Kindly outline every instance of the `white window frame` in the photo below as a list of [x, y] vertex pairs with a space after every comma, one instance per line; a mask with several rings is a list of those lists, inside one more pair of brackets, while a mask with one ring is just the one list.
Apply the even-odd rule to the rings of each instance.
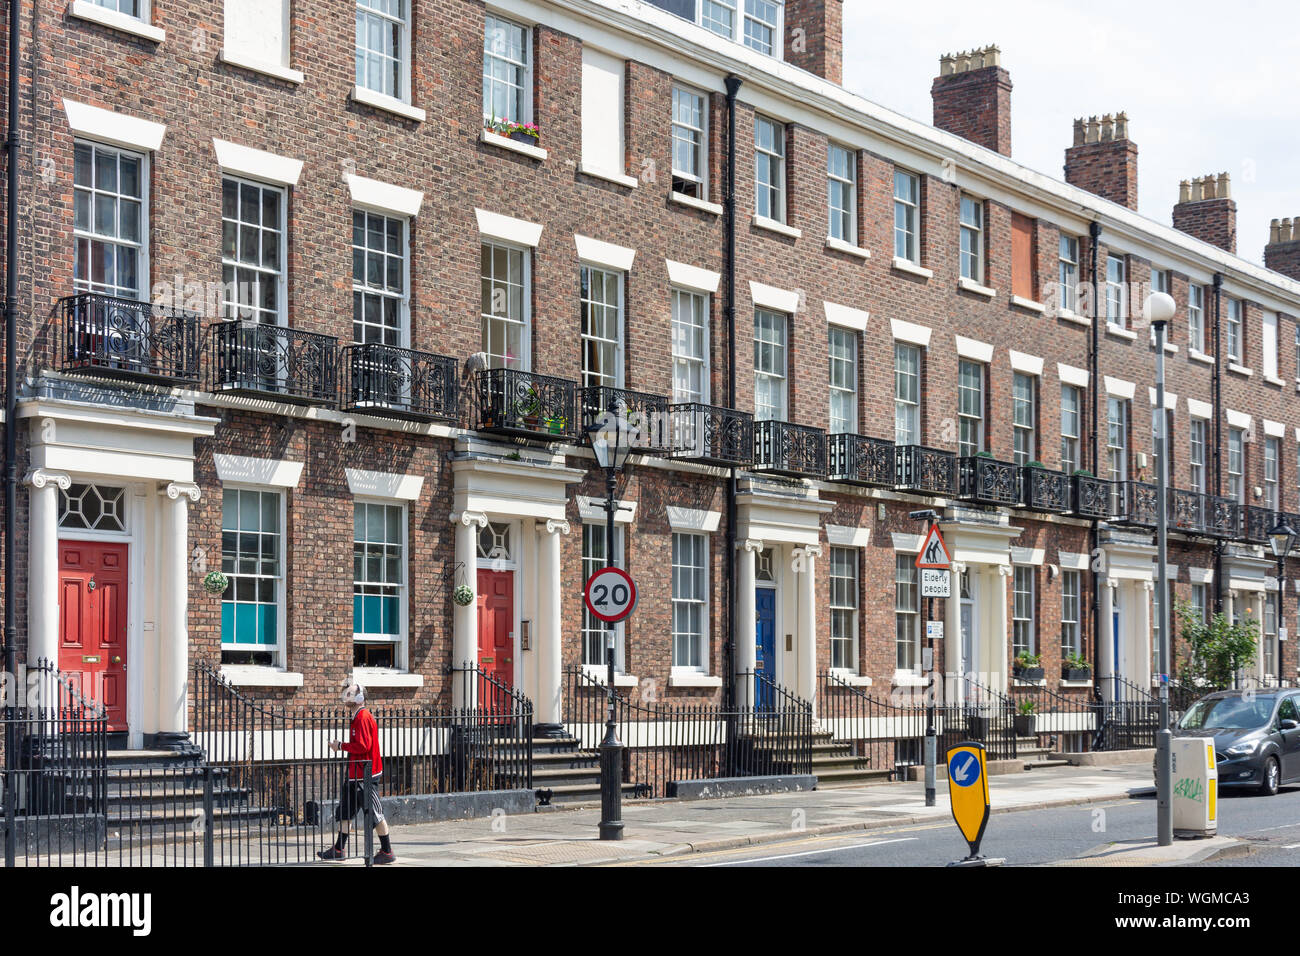
[[[789, 332], [789, 318], [787, 314], [759, 307], [755, 309], [754, 406], [755, 421], [775, 420], [788, 422], [789, 398], [788, 390], [789, 380], [788, 354]], [[767, 406], [760, 406], [760, 380], [778, 383], [780, 404], [772, 408], [780, 414], [766, 415]], [[779, 366], [766, 367], [759, 359], [761, 349], [766, 346], [772, 348], [774, 357], [779, 357]], [[779, 327], [775, 325], [765, 326], [759, 319], [771, 319], [779, 323]], [[764, 337], [766, 333], [773, 333], [780, 332], [778, 337]]]
[[961, 277], [980, 284], [984, 283], [984, 201], [970, 194], [962, 193], [960, 197], [959, 214], [960, 241], [959, 245], [960, 271]]
[[[522, 124], [531, 123], [533, 114], [532, 49], [532, 29], [528, 26], [488, 12], [485, 19], [482, 81], [485, 87], [482, 106], [484, 119], [510, 120]], [[496, 115], [490, 101], [495, 85], [500, 85], [517, 91], [518, 103], [517, 115]], [[507, 55], [509, 47], [503, 38], [506, 29], [519, 31], [522, 41], [522, 60], [516, 60]], [[505, 70], [515, 72], [518, 85], [510, 79], [504, 79], [490, 73], [489, 68], [497, 63], [504, 64]], [[495, 43], [491, 39], [495, 28], [497, 30]]]
[[[857, 245], [856, 213], [857, 189], [856, 151], [834, 142], [828, 142], [828, 237], [853, 245]], [[845, 176], [836, 172], [837, 151], [844, 158]]]
[[[1013, 464], [1024, 466], [1037, 459], [1037, 376], [1021, 372], [1013, 372], [1012, 404], [1013, 442]], [[1022, 384], [1028, 387], [1028, 398], [1023, 400], [1017, 392]], [[1023, 411], [1027, 411], [1027, 423], [1021, 420]]]
[[[920, 674], [922, 669], [921, 650], [921, 601], [919, 593], [919, 572], [914, 565], [915, 558], [912, 554], [895, 552], [894, 590], [895, 594], [894, 610], [895, 622], [895, 674]], [[901, 587], [907, 587], [912, 592], [913, 602], [912, 608], [900, 608]], [[912, 666], [903, 666], [900, 651], [906, 644], [911, 646], [908, 656], [912, 658]], [[910, 581], [899, 581], [899, 574], [905, 570]], [[905, 628], [911, 631], [910, 635], [900, 636]], [[911, 619], [905, 622], [899, 619], [905, 614]]]
[[1280, 488], [1280, 447], [1281, 441], [1278, 437], [1268, 436], [1264, 438], [1263, 451], [1263, 478], [1264, 504], [1269, 510], [1276, 511], [1280, 510], [1281, 499]]
[[[287, 495], [284, 488], [261, 485], [227, 482], [222, 482], [223, 504], [222, 531], [224, 535], [224, 494], [226, 490], [274, 494], [278, 496], [279, 510], [278, 519], [280, 551], [278, 562], [279, 574], [275, 577], [277, 629], [276, 644], [271, 652], [272, 660], [270, 665], [248, 665], [253, 666], [266, 666], [283, 671], [286, 667], [287, 649], [287, 571], [288, 539], [287, 516]], [[221, 653], [266, 653], [268, 649], [263, 644], [258, 651], [249, 651], [250, 645], [229, 644], [221, 640]], [[235, 575], [231, 575], [231, 587], [235, 584]]]
[[[354, 82], [358, 88], [408, 104], [412, 102], [410, 57], [411, 31], [411, 10], [412, 0], [391, 0], [400, 4], [402, 12], [399, 17], [371, 5], [375, 3], [383, 3], [385, 0], [356, 0], [356, 17], [372, 17], [388, 24], [397, 24], [400, 28], [397, 56], [397, 82], [401, 88], [391, 92], [385, 89], [375, 89], [354, 73]], [[356, 34], [354, 30], [355, 53], [365, 55], [368, 60], [372, 56], [387, 58], [387, 54], [362, 46], [355, 46]]]
[[1264, 312], [1261, 318], [1261, 332], [1262, 372], [1266, 380], [1274, 381], [1278, 380], [1279, 364], [1279, 332], [1280, 316], [1275, 312]]
[[[150, 23], [151, 12], [150, 8], [151, 0], [85, 0], [95, 6], [134, 20], [138, 20], [146, 24]], [[138, 12], [132, 13], [121, 8], [125, 6], [138, 6]]]
[[[353, 208], [354, 217], [352, 249], [354, 261], [353, 290], [354, 302], [353, 325], [353, 343], [361, 344], [364, 340], [356, 337], [358, 318], [356, 307], [356, 295], [362, 295], [363, 315], [361, 322], [363, 331], [372, 326], [364, 321], [364, 300], [371, 296], [384, 300], [396, 301], [398, 323], [396, 341], [384, 344], [410, 349], [410, 328], [409, 313], [410, 291], [409, 218], [362, 208]], [[367, 264], [372, 255], [378, 256], [385, 267], [394, 254], [387, 250], [372, 250], [367, 243], [357, 247], [355, 236], [357, 215], [363, 216], [363, 228], [367, 238], [369, 234], [368, 224], [371, 218], [378, 218], [383, 224], [386, 238], [388, 223], [396, 222], [400, 225], [401, 291], [395, 294], [384, 285], [374, 286], [367, 281], [368, 269], [364, 270], [362, 282], [358, 282], [355, 273], [355, 259], [359, 251]]]
[[[672, 91], [672, 106], [671, 125], [673, 146], [672, 151], [672, 161], [673, 191], [704, 201], [708, 201], [709, 133], [709, 96], [690, 87], [674, 84]], [[679, 108], [682, 102], [689, 98], [698, 102], [699, 120], [698, 126], [683, 121]], [[685, 144], [694, 154], [699, 167], [695, 170], [684, 169], [678, 166], [679, 146]]]
[[[226, 258], [222, 248], [223, 316], [227, 319], [251, 319], [261, 322], [260, 316], [265, 314], [259, 305], [254, 307], [254, 315], [248, 316], [239, 314], [247, 307], [227, 298], [233, 286], [237, 297], [242, 293], [239, 281], [239, 270], [248, 270], [257, 274], [259, 289], [262, 281], [260, 276], [275, 275], [277, 295], [277, 307], [274, 324], [282, 327], [288, 324], [287, 282], [289, 257], [288, 250], [287, 210], [289, 191], [286, 187], [224, 173], [222, 177], [223, 205], [225, 182], [237, 184], [236, 216], [239, 217], [240, 196], [245, 187], [259, 190], [259, 211], [264, 193], [277, 193], [279, 197], [279, 221], [274, 230], [279, 237], [279, 272], [273, 272], [262, 266], [260, 261], [255, 265], [239, 261], [237, 245], [235, 259]], [[237, 242], [242, 243], [243, 219], [227, 220], [222, 209], [222, 222], [235, 222]], [[233, 279], [228, 283], [225, 278], [225, 269], [231, 267]], [[259, 222], [259, 250], [262, 242], [260, 234], [269, 228]]]
[[1128, 303], [1127, 262], [1126, 257], [1108, 254], [1106, 263], [1105, 312], [1107, 323], [1122, 328], [1128, 328]]
[[1204, 354], [1205, 350], [1205, 326], [1204, 322], [1205, 288], [1202, 284], [1191, 283], [1189, 287], [1188, 312], [1189, 349]]
[[[357, 495], [354, 499], [354, 523], [353, 546], [355, 555], [355, 510], [357, 506], [397, 507], [400, 511], [401, 547], [401, 564], [402, 582], [397, 588], [399, 634], [394, 641], [381, 641], [355, 631], [355, 615], [353, 636], [354, 654], [356, 643], [394, 643], [393, 670], [404, 673], [409, 672], [409, 594], [410, 564], [409, 527], [410, 515], [407, 501]], [[371, 667], [367, 665], [355, 665], [363, 670], [384, 669]], [[353, 593], [360, 582], [356, 581], [354, 570]]]
[[1207, 492], [1206, 448], [1207, 420], [1195, 417], [1191, 417], [1189, 424], [1189, 474], [1191, 490], [1201, 493]]
[[[959, 359], [958, 370], [958, 457], [973, 456], [986, 449], [986, 431], [985, 415], [987, 366], [983, 363], [966, 359]], [[969, 369], [977, 369], [979, 386], [976, 391], [978, 400], [978, 414], [973, 414], [963, 411], [962, 397], [970, 394], [972, 389], [964, 383], [962, 372]], [[963, 432], [968, 427], [973, 427], [975, 432], [973, 441], [963, 438]]]
[[[1081, 432], [1082, 422], [1082, 389], [1072, 384], [1061, 383], [1061, 468], [1069, 476], [1080, 467]], [[1073, 397], [1073, 410], [1071, 411], [1066, 399], [1067, 394]], [[1073, 424], [1069, 422], [1069, 415], [1073, 415]]]
[[[828, 325], [828, 356], [829, 360], [828, 381], [828, 434], [847, 433], [856, 434], [858, 429], [858, 334], [852, 330], [834, 325]], [[844, 427], [836, 428], [834, 408], [837, 395], [848, 403], [849, 415]], [[850, 386], [837, 385], [835, 371], [837, 367], [847, 367]], [[836, 338], [848, 344], [848, 358], [836, 356]]]
[[[1011, 654], [1013, 659], [1022, 651], [1027, 651], [1031, 654], [1037, 653], [1036, 604], [1037, 576], [1035, 567], [1031, 565], [1013, 565], [1012, 604], [1012, 629]], [[1027, 580], [1028, 588], [1022, 587], [1022, 580]], [[1022, 596], [1027, 604], [1027, 609], [1022, 606]]]
[[1225, 348], [1228, 361], [1239, 365], [1244, 364], [1244, 344], [1243, 340], [1244, 310], [1241, 299], [1229, 297], [1227, 301], [1225, 328]]
[[[77, 146], [91, 149], [91, 170], [94, 177], [96, 166], [95, 157], [101, 153], [114, 155], [118, 161], [118, 188], [111, 192], [92, 186], [74, 185], [74, 264], [76, 255], [76, 245], [82, 241], [111, 245], [115, 251], [115, 272], [116, 268], [116, 249], [120, 247], [137, 250], [136, 287], [134, 296], [123, 295], [119, 290], [126, 287], [115, 284], [109, 287], [94, 282], [88, 277], [74, 280], [74, 290], [78, 292], [92, 292], [143, 301], [148, 298], [150, 267], [149, 258], [151, 154], [105, 144], [90, 139], [76, 138], [74, 142], [73, 160], [75, 180], [75, 155]], [[140, 203], [139, 241], [124, 240], [118, 235], [101, 234], [94, 230], [96, 196], [113, 196], [115, 212], [115, 228], [120, 226], [120, 208], [123, 201]], [[141, 195], [137, 198], [120, 193], [120, 160], [123, 156], [140, 162], [139, 181]], [[75, 206], [77, 193], [90, 193], [87, 228], [81, 229], [75, 227]], [[93, 253], [86, 263], [89, 268]]]
[[1081, 573], [1078, 569], [1063, 569], [1061, 573], [1061, 592], [1062, 596], [1061, 615], [1061, 653], [1063, 658], [1073, 654], [1083, 655], [1081, 620], [1082, 598]]
[[1229, 426], [1227, 448], [1228, 497], [1242, 506], [1246, 503], [1244, 474], [1245, 468], [1245, 434], [1244, 429]]
[[[776, 20], [774, 24], [760, 19], [753, 10], [753, 0], [701, 0], [696, 5], [695, 15], [697, 24], [724, 38], [741, 43], [754, 50], [779, 60], [783, 58], [784, 14], [784, 0], [765, 0], [775, 6]], [[750, 21], [761, 24], [772, 31], [771, 49], [766, 49], [751, 40], [747, 26]], [[705, 15], [717, 11], [729, 14], [729, 24], [722, 17]]]
[[[710, 536], [704, 533], [673, 531], [669, 540], [672, 551], [671, 566], [671, 612], [672, 642], [670, 651], [671, 657], [671, 673], [675, 675], [692, 674], [708, 674], [710, 657], [710, 604], [709, 600], [710, 584], [709, 568], [710, 562]], [[699, 606], [701, 631], [697, 636], [699, 643], [699, 665], [686, 665], [677, 663], [678, 638], [681, 633], [676, 630], [676, 607], [680, 602]], [[700, 576], [701, 595], [698, 599], [678, 596], [677, 587], [679, 567], [695, 569]], [[702, 565], [678, 565], [677, 560], [677, 538], [689, 538], [698, 543]]]
[[[672, 318], [673, 403], [693, 403], [710, 404], [710, 329], [709, 325], [711, 297], [706, 293], [674, 287], [670, 290]], [[699, 377], [700, 385], [699, 395], [695, 395], [679, 390], [679, 379], [678, 370], [684, 368], [695, 368]], [[700, 355], [692, 355], [680, 347], [691, 339], [690, 334], [678, 335], [678, 329], [699, 329]], [[683, 319], [683, 308], [689, 310], [689, 322]], [[698, 306], [699, 323], [695, 321]]]
[[[838, 672], [858, 673], [860, 634], [860, 549], [847, 546], [831, 546], [828, 553], [829, 594], [828, 599], [829, 613], [828, 617], [829, 639], [828, 661], [831, 669]], [[837, 581], [849, 581], [848, 589], [851, 597], [851, 603], [837, 603]], [[836, 557], [850, 559], [851, 577], [836, 573]], [[847, 646], [848, 652], [843, 662], [835, 664], [837, 643]], [[844, 636], [835, 638], [835, 623], [837, 619], [847, 619]]]
[[[760, 114], [756, 114], [754, 143], [755, 169], [755, 215], [780, 223], [786, 223], [786, 125]], [[766, 126], [771, 129], [773, 140], [771, 149], [761, 145], [760, 131]], [[762, 198], [767, 195], [767, 212], [763, 211]], [[765, 182], [761, 176], [765, 169], [771, 181]]]
[[[894, 369], [895, 443], [899, 445], [921, 445], [921, 373], [922, 351], [919, 346], [895, 341], [894, 346]], [[915, 356], [915, 373], [901, 364], [899, 360]], [[900, 433], [900, 422], [904, 422], [911, 436]], [[909, 383], [915, 388], [915, 399], [908, 397]]]
[[[917, 174], [897, 167], [894, 171], [894, 257], [920, 265], [920, 231], [919, 227], [921, 202], [920, 191], [920, 179]], [[909, 183], [911, 196], [899, 196], [900, 183]], [[900, 238], [903, 246], [900, 252]], [[900, 215], [903, 221], [900, 226]]]
[[[482, 239], [480, 243], [480, 260], [483, 248], [504, 250], [508, 255], [519, 254], [521, 263], [521, 285], [520, 298], [523, 315], [517, 320], [507, 315], [487, 314], [480, 312], [480, 350], [487, 354], [489, 367], [507, 367], [527, 372], [531, 369], [531, 250], [526, 247], [490, 239]], [[483, 322], [500, 324], [503, 330], [510, 325], [517, 325], [520, 329], [520, 346], [522, 354], [515, 357], [514, 364], [509, 364], [502, 355], [503, 364], [493, 364], [496, 358], [488, 349], [489, 342], [483, 342], [482, 331]], [[480, 291], [485, 280], [495, 284], [495, 272], [490, 276], [483, 275], [480, 261]], [[494, 291], [490, 297], [490, 306], [495, 295]], [[489, 261], [494, 263], [495, 256], [490, 256]], [[508, 264], [506, 284], [508, 280]]]
[[[580, 319], [580, 336], [582, 355], [582, 382], [583, 387], [598, 386], [622, 389], [624, 381], [625, 350], [624, 345], [624, 303], [625, 273], [588, 264], [583, 262], [580, 266], [579, 289]], [[612, 308], [614, 312], [615, 336], [611, 338], [594, 334], [589, 320], [598, 312], [607, 312]], [[611, 349], [613, 356], [613, 371], [599, 372], [588, 367], [588, 359], [593, 348], [600, 350]], [[607, 281], [612, 279], [615, 286], [615, 301], [612, 306], [608, 301], [593, 298], [590, 291], [597, 276]]]
[[1074, 236], [1060, 235], [1058, 246], [1058, 269], [1059, 301], [1060, 307], [1072, 313], [1076, 310], [1077, 304], [1079, 266], [1079, 238]]
[[1131, 412], [1129, 400], [1110, 395], [1107, 400], [1107, 432], [1106, 436], [1107, 478], [1111, 483], [1111, 494], [1112, 510], [1117, 512], [1124, 495], [1119, 483], [1128, 481], [1129, 437], [1129, 420]]

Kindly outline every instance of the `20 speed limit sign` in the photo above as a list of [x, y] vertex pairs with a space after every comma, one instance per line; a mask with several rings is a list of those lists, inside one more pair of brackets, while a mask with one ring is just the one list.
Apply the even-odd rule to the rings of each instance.
[[632, 577], [621, 568], [607, 567], [596, 571], [588, 578], [584, 591], [584, 603], [593, 616], [606, 623], [616, 623], [623, 620], [631, 613], [637, 601], [637, 591]]

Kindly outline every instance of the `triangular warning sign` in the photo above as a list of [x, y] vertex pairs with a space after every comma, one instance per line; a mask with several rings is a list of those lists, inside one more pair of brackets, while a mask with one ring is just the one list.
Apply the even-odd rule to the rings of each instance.
[[951, 557], [937, 525], [931, 526], [915, 562], [915, 567], [922, 569], [926, 568], [937, 569], [949, 569], [951, 564]]

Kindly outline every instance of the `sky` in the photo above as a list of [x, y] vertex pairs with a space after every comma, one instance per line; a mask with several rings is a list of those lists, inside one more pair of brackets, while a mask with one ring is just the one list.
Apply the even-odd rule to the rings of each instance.
[[1261, 264], [1271, 218], [1300, 218], [1300, 2], [1279, 0], [1237, 0], [1232, 4], [1146, 0], [1109, 4], [1059, 2], [1055, 0], [931, 0], [887, 3], [876, 0], [844, 0], [844, 87], [886, 107], [929, 124], [932, 120], [930, 88], [942, 54], [997, 44], [1012, 81], [1012, 159], [1059, 180], [1074, 118], [1127, 111], [1130, 139], [1138, 145], [1139, 213], [1168, 225], [1181, 180], [1228, 171], [1238, 211], [1238, 255]]

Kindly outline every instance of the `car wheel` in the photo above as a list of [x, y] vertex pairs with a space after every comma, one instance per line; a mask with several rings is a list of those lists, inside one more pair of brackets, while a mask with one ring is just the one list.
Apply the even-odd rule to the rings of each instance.
[[1269, 757], [1266, 761], [1263, 771], [1263, 780], [1259, 787], [1259, 795], [1272, 796], [1278, 794], [1280, 779], [1280, 770], [1278, 761], [1276, 757]]

